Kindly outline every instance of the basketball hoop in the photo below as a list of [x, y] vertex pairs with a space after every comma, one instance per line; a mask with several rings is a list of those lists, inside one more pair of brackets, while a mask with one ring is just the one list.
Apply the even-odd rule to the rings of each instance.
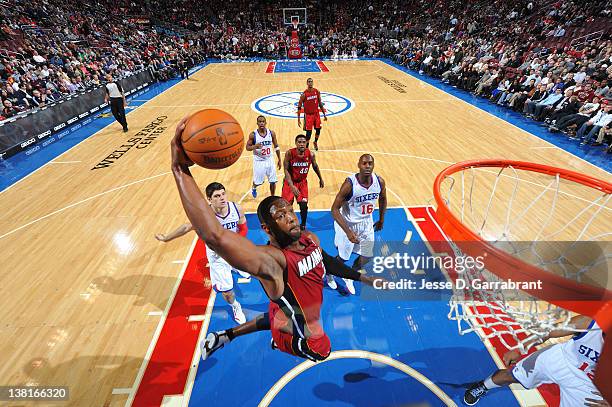
[[[576, 330], [568, 323], [574, 312], [595, 319], [603, 330], [612, 336], [612, 295], [609, 270], [612, 266], [612, 184], [577, 172], [535, 163], [505, 160], [476, 160], [457, 163], [443, 170], [434, 182], [435, 217], [448, 240], [455, 256], [483, 256], [482, 266], [469, 268], [461, 275], [453, 274], [452, 278], [468, 280], [462, 290], [454, 289], [450, 305], [449, 319], [457, 321], [460, 334], [477, 331], [486, 338], [496, 337], [507, 349], [519, 349], [523, 352], [544, 339], [554, 329]], [[542, 289], [519, 287], [515, 293], [506, 289], [477, 290], [471, 283], [476, 281], [541, 282]], [[612, 368], [612, 341], [608, 340], [598, 367], [595, 383], [604, 384], [603, 372]]]
[[294, 31], [298, 31], [299, 19], [297, 17], [293, 17], [291, 21], [293, 28]]

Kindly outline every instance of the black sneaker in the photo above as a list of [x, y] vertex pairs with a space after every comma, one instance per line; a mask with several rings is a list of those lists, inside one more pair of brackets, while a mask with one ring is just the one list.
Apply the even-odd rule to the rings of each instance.
[[481, 382], [474, 383], [465, 391], [464, 396], [464, 403], [470, 406], [474, 405], [478, 402], [480, 398], [486, 394], [488, 390], [484, 385], [484, 381], [479, 381]]
[[224, 346], [230, 340], [224, 330], [220, 332], [212, 332], [207, 335], [205, 339], [200, 342], [201, 354], [202, 360], [205, 360], [209, 357], [216, 351]]

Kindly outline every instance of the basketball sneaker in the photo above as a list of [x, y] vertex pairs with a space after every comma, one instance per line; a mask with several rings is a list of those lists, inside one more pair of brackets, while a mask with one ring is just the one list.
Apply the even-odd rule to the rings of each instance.
[[256, 198], [257, 196], [257, 190], [254, 188], [252, 188], [251, 193], [253, 198]]
[[315, 151], [318, 151], [318, 145], [317, 141], [314, 141], [313, 144]]
[[242, 278], [249, 279], [251, 278], [251, 276], [250, 274], [240, 270], [235, 270]]
[[465, 391], [464, 396], [464, 400], [465, 404], [471, 406], [476, 404], [479, 400], [482, 397], [486, 394], [488, 390], [485, 386], [483, 381], [479, 381], [481, 382], [474, 383]]
[[355, 292], [354, 282], [353, 280], [347, 279], [342, 279], [345, 281], [346, 287], [348, 291], [351, 295], [355, 295], [356, 291]]
[[326, 277], [328, 286], [333, 290], [335, 290], [338, 288], [337, 284], [334, 279], [333, 275], [327, 274]]
[[242, 311], [241, 304], [237, 301], [235, 301], [233, 305], [232, 303], [231, 306], [233, 313], [233, 317], [236, 323], [241, 324], [245, 323], [246, 322], [246, 318], [244, 312]]
[[200, 342], [201, 356], [203, 361], [209, 357], [215, 352], [223, 347], [227, 343], [229, 343], [229, 339], [225, 331], [220, 331], [218, 332], [212, 332], [207, 335], [205, 339]]

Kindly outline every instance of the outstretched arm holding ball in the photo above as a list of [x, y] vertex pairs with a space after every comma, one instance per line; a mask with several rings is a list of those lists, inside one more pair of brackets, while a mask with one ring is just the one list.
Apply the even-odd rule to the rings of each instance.
[[278, 291], [282, 292], [282, 269], [278, 261], [271, 252], [271, 248], [259, 247], [241, 235], [227, 230], [221, 226], [214, 213], [192, 176], [189, 167], [194, 164], [187, 156], [182, 146], [181, 139], [182, 134], [189, 117], [184, 117], [177, 126], [175, 135], [171, 143], [172, 163], [171, 167], [184, 209], [191, 224], [198, 235], [210, 249], [214, 251], [227, 261], [233, 267], [251, 274], [261, 281], [269, 295], [279, 295]]

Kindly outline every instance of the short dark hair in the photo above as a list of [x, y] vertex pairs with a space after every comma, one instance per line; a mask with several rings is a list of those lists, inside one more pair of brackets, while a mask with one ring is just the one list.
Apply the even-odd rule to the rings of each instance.
[[298, 134], [295, 138], [295, 142], [297, 142], [299, 138], [303, 138], [307, 141], [308, 139], [306, 135], [302, 134]]
[[225, 190], [225, 186], [218, 182], [211, 182], [205, 189], [205, 193], [207, 198], [211, 198], [214, 192], [221, 190]]
[[257, 120], [258, 122], [259, 118], [264, 118], [262, 119], [266, 120], [265, 116], [261, 115], [259, 115], [256, 120]]
[[282, 198], [278, 196], [268, 196], [261, 201], [258, 206], [257, 211], [258, 218], [261, 224], [265, 224], [266, 225], [271, 226], [271, 222], [275, 222], [272, 217], [270, 210], [271, 206], [278, 200]]

